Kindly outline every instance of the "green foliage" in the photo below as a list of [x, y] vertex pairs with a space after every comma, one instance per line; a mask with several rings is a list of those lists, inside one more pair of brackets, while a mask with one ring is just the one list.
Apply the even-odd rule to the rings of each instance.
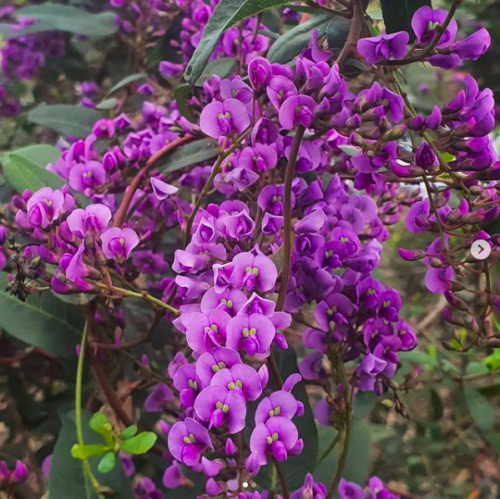
[[201, 75], [221, 35], [228, 29], [240, 21], [274, 7], [286, 5], [290, 0], [221, 0], [215, 8], [213, 13], [205, 27], [202, 37], [194, 53], [192, 58], [186, 68], [185, 75], [186, 80], [193, 86]]
[[162, 173], [173, 172], [188, 166], [195, 165], [213, 158], [217, 156], [218, 150], [213, 140], [207, 139], [203, 139], [188, 144], [172, 153], [158, 162], [157, 169]]
[[[81, 460], [71, 458], [72, 451], [76, 436], [74, 412], [62, 416], [63, 426], [56, 443], [51, 463], [48, 490], [50, 499], [79, 499], [98, 498], [87, 481], [83, 472]], [[107, 453], [100, 454], [106, 458], [102, 466], [95, 461], [89, 460], [90, 465], [100, 484], [113, 490], [115, 499], [134, 499], [131, 482], [125, 475], [121, 466], [110, 467], [112, 458], [106, 457]], [[82, 410], [82, 415], [84, 439], [89, 444], [84, 447], [95, 447], [102, 448], [102, 444], [99, 443], [100, 437], [90, 429], [91, 414]], [[78, 449], [82, 454], [91, 451], [88, 449]], [[109, 470], [106, 474], [102, 474], [100, 467], [104, 471]]]
[[146, 78], [146, 75], [142, 73], [136, 73], [138, 74], [133, 74], [126, 77], [121, 80], [113, 86], [111, 88], [106, 95], [107, 97], [120, 90], [124, 88], [130, 84], [144, 79]]
[[78, 460], [84, 460], [102, 456], [98, 468], [101, 473], [107, 473], [113, 469], [116, 462], [116, 455], [120, 450], [133, 455], [139, 455], [148, 452], [153, 446], [157, 439], [156, 434], [151, 432], [142, 432], [137, 434], [138, 429], [136, 424], [124, 429], [121, 433], [119, 439], [115, 439], [115, 434], [112, 426], [105, 415], [100, 412], [93, 414], [89, 422], [89, 427], [93, 432], [101, 437], [104, 443], [96, 444], [74, 444], [71, 449], [71, 455]]
[[67, 105], [47, 105], [41, 104], [27, 114], [27, 118], [31, 122], [55, 131], [63, 135], [67, 135], [78, 138], [85, 138], [91, 133], [93, 126], [102, 116], [100, 112], [96, 110], [84, 107]]
[[51, 294], [45, 293], [39, 298], [31, 297], [24, 303], [5, 290], [8, 282], [8, 275], [0, 272], [0, 326], [12, 336], [30, 345], [42, 348], [48, 352], [69, 359], [75, 359], [75, 351], [82, 329], [83, 320], [78, 308], [60, 301]]
[[93, 14], [85, 10], [70, 6], [56, 4], [46, 3], [41, 5], [24, 7], [16, 11], [15, 18], [28, 17], [39, 22], [20, 30], [12, 30], [10, 25], [0, 25], [0, 34], [2, 38], [7, 39], [17, 38], [28, 34], [49, 31], [61, 31], [83, 36], [96, 37], [103, 37], [112, 35], [117, 32], [116, 16], [110, 12], [106, 12], [98, 14]]
[[480, 430], [488, 431], [493, 428], [494, 420], [494, 412], [492, 406], [484, 396], [474, 387], [466, 385], [464, 388], [464, 393], [466, 405], [475, 424]]
[[266, 57], [272, 62], [284, 64], [290, 61], [297, 55], [307, 46], [310, 40], [312, 30], [316, 28], [319, 37], [326, 36], [330, 48], [337, 48], [341, 46], [346, 39], [350, 24], [348, 20], [328, 14], [313, 15], [309, 20], [292, 28], [279, 38], [271, 47]]
[[142, 432], [137, 435], [124, 440], [120, 443], [120, 449], [125, 452], [130, 454], [137, 455], [143, 454], [149, 451], [154, 445], [157, 439], [156, 434], [151, 432]]
[[3, 167], [6, 178], [10, 185], [20, 193], [27, 189], [34, 192], [44, 187], [50, 187], [54, 189], [60, 189], [64, 183], [62, 179], [45, 169], [48, 164], [54, 162], [59, 158], [60, 154], [59, 150], [50, 145], [35, 145], [19, 149], [6, 154], [2, 160]]

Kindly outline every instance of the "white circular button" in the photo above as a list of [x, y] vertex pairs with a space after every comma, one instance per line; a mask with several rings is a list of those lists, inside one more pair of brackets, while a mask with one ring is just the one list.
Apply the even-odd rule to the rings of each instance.
[[474, 242], [471, 247], [471, 252], [472, 256], [478, 260], [485, 260], [490, 256], [491, 252], [491, 246], [489, 242], [485, 240], [479, 239]]

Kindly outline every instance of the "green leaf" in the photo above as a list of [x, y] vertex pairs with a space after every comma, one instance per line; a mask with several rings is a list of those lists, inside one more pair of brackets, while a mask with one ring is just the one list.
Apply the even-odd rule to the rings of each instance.
[[104, 445], [100, 444], [86, 445], [75, 444], [71, 449], [71, 453], [72, 457], [79, 460], [83, 460], [88, 459], [94, 457], [99, 457], [104, 455], [108, 451]]
[[28, 120], [39, 125], [53, 130], [63, 135], [67, 135], [78, 138], [85, 138], [91, 133], [93, 126], [102, 116], [100, 112], [93, 109], [78, 106], [66, 105], [47, 105], [41, 104], [27, 114]]
[[[304, 404], [304, 415], [293, 420], [296, 425], [299, 432], [299, 437], [304, 440], [304, 449], [301, 455], [297, 456], [291, 456], [284, 462], [281, 465], [286, 481], [290, 490], [294, 490], [302, 486], [306, 475], [313, 472], [318, 458], [318, 434], [315, 422], [304, 383], [302, 381], [294, 387], [292, 393], [296, 399]], [[274, 348], [274, 356], [283, 381], [285, 381], [290, 375], [298, 372], [297, 359], [295, 351], [291, 346], [287, 350], [283, 351]], [[273, 465], [268, 465], [262, 469], [254, 480], [264, 489], [270, 489], [277, 478], [274, 476], [275, 470]]]
[[[370, 455], [370, 426], [366, 421], [354, 419], [351, 434], [346, 464], [343, 475], [344, 480], [360, 483], [364, 483], [368, 477], [372, 467]], [[339, 448], [337, 443], [337, 446], [316, 468], [313, 475], [316, 482], [326, 483], [327, 489], [332, 482], [337, 469]], [[319, 456], [322, 456], [332, 442], [336, 435], [336, 430], [330, 427], [321, 427], [319, 429], [319, 437], [320, 447]]]
[[18, 38], [27, 34], [49, 31], [60, 31], [67, 32], [79, 35], [99, 37], [109, 36], [117, 32], [118, 27], [116, 23], [116, 15], [110, 12], [106, 12], [98, 14], [93, 14], [77, 7], [46, 3], [42, 5], [25, 7], [14, 12], [17, 19], [29, 17], [38, 21], [37, 23], [17, 31], [10, 28], [4, 25], [0, 31], [2, 38], [7, 39]]
[[59, 157], [60, 153], [55, 147], [48, 145], [36, 145], [24, 148], [8, 153], [3, 160], [4, 172], [8, 182], [20, 193], [26, 189], [34, 192], [44, 187], [50, 187], [54, 189], [60, 189], [65, 181], [44, 168], [49, 164], [56, 161]]
[[101, 110], [111, 110], [115, 108], [118, 102], [119, 101], [115, 98], [109, 98], [102, 101], [98, 104], [97, 103], [96, 109]]
[[[62, 416], [62, 429], [59, 435], [53, 452], [49, 476], [48, 490], [50, 499], [89, 499], [97, 499], [96, 495], [92, 490], [91, 486], [87, 483], [83, 473], [82, 462], [71, 457], [71, 449], [75, 443], [76, 437], [76, 431], [74, 415], [74, 410]], [[89, 463], [101, 485], [109, 487], [115, 492], [114, 499], [134, 499], [131, 481], [125, 476], [122, 466], [116, 466], [111, 472], [104, 475], [98, 471], [98, 461], [90, 458]], [[82, 411], [82, 423], [85, 443], [90, 445], [99, 443], [100, 438], [89, 427], [91, 416], [87, 411]]]
[[200, 164], [217, 156], [218, 150], [216, 145], [213, 140], [203, 139], [188, 144], [177, 150], [163, 159], [159, 161], [157, 168], [160, 172], [165, 173], [173, 172], [188, 166]]
[[75, 356], [75, 349], [79, 341], [83, 327], [83, 319], [78, 308], [62, 302], [49, 293], [45, 293], [39, 298], [32, 296], [26, 302], [22, 302], [16, 297], [5, 291], [8, 283], [8, 275], [0, 272], [0, 327], [14, 337], [30, 345], [41, 348], [55, 355], [74, 360]]
[[174, 92], [174, 98], [176, 102], [179, 113], [191, 123], [197, 123], [197, 119], [192, 112], [187, 103], [187, 100], [191, 98], [194, 94], [194, 89], [192, 86], [185, 84], [187, 85], [181, 85], [176, 88]]
[[413, 41], [415, 37], [411, 25], [411, 20], [414, 14], [420, 7], [427, 6], [432, 6], [431, 0], [380, 0], [382, 8], [383, 18], [387, 33], [393, 33], [399, 31], [407, 31], [410, 35], [410, 41]]
[[195, 83], [195, 86], [202, 86], [205, 81], [214, 75], [218, 76], [222, 79], [226, 78], [230, 75], [236, 70], [237, 66], [236, 60], [233, 58], [222, 58], [209, 62], [202, 73]]
[[121, 89], [134, 82], [145, 79], [147, 75], [140, 73], [137, 74], [129, 75], [117, 83], [110, 89], [106, 95], [106, 97], [108, 97], [115, 92]]
[[138, 429], [139, 428], [135, 425], [131, 425], [122, 431], [120, 438], [123, 440], [127, 440], [133, 437], [137, 433]]
[[116, 454], [112, 452], [108, 452], [100, 461], [98, 467], [99, 472], [104, 473], [102, 474], [108, 473], [113, 470], [116, 464]]
[[120, 449], [125, 452], [130, 454], [137, 455], [143, 454], [147, 452], [152, 448], [156, 441], [157, 437], [155, 433], [149, 432], [142, 432], [137, 435], [121, 442]]
[[476, 388], [469, 386], [464, 386], [464, 393], [466, 405], [475, 424], [480, 430], [489, 431], [493, 428], [494, 420], [494, 412], [492, 406], [488, 401]]
[[296, 26], [288, 31], [283, 35], [273, 44], [268, 52], [267, 57], [271, 62], [284, 64], [290, 61], [304, 49], [308, 44], [310, 40], [312, 30], [317, 28], [319, 37], [326, 35], [329, 47], [332, 48], [338, 48], [342, 47], [346, 39], [349, 30], [350, 22], [344, 18], [334, 17], [329, 14], [320, 14], [322, 15], [313, 16], [305, 22]]
[[92, 415], [90, 422], [90, 426], [93, 431], [98, 434], [102, 436], [107, 446], [113, 447], [115, 443], [115, 439], [113, 429], [106, 416], [103, 413], [99, 412]]
[[254, 16], [268, 9], [289, 3], [289, 0], [221, 0], [215, 8], [208, 22], [205, 27], [202, 37], [191, 59], [186, 68], [185, 75], [186, 80], [192, 85], [196, 82], [201, 75], [221, 35], [228, 29], [240, 21], [249, 17]]
[[491, 371], [496, 371], [500, 369], [500, 349], [496, 349], [492, 354], [487, 357], [482, 361], [485, 366]]

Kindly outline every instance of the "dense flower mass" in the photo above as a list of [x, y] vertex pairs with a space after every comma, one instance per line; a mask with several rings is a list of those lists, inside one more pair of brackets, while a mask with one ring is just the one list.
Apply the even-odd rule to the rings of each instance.
[[[492, 309], [500, 302], [488, 269], [467, 254], [475, 240], [485, 240], [498, 255], [500, 238], [486, 229], [498, 216], [500, 164], [490, 136], [495, 124], [493, 93], [468, 75], [454, 98], [423, 113], [415, 110], [394, 69], [417, 61], [448, 70], [480, 57], [489, 48], [490, 36], [483, 27], [464, 39], [458, 33], [458, 24], [446, 10], [422, 7], [412, 16], [413, 44], [406, 30], [362, 39], [354, 28], [366, 19], [357, 0], [340, 12], [352, 18], [348, 42], [339, 53], [314, 29], [291, 63], [266, 57], [272, 41], [262, 16], [246, 18], [225, 31], [203, 63], [234, 61], [232, 69], [201, 74], [191, 89], [178, 84], [187, 64], [208, 43], [202, 30], [224, 4], [215, 0], [130, 2], [111, 0], [118, 37], [134, 48], [133, 62], [142, 72], [146, 54], [178, 20], [178, 36], [168, 40], [172, 60], [155, 61], [155, 73], [128, 81], [110, 111], [92, 123], [85, 136], [60, 138], [56, 158], [46, 165], [46, 187], [19, 189], [0, 216], [0, 265], [10, 272], [8, 289], [22, 300], [46, 292], [84, 305], [85, 329], [78, 355], [77, 415], [81, 409], [82, 365], [88, 359], [119, 424], [99, 425], [92, 419], [89, 426], [105, 440], [104, 452], [87, 450], [80, 434], [72, 455], [83, 461], [103, 455], [99, 472], [116, 459], [133, 482], [136, 498], [165, 498], [159, 483], [137, 473], [130, 456], [153, 450], [163, 471], [163, 488], [191, 491], [202, 476], [198, 497], [318, 499], [398, 499], [377, 477], [370, 478], [367, 489], [342, 478], [357, 401], [367, 396], [393, 396], [398, 413], [406, 414], [399, 394], [416, 387], [418, 370], [397, 374], [405, 354], [416, 348], [418, 342], [399, 292], [383, 281], [378, 268], [391, 226], [401, 223], [409, 234], [432, 234], [426, 250], [399, 248], [402, 261], [421, 260], [425, 284], [430, 293], [445, 295], [444, 320], [468, 333], [470, 345], [456, 340], [444, 347], [464, 352], [473, 346], [498, 346], [489, 332]], [[6, 80], [33, 79], [48, 57], [61, 57], [65, 47], [61, 33], [30, 34], [9, 40], [2, 50], [2, 72]], [[317, 483], [312, 474], [318, 456], [309, 454], [310, 432], [317, 434], [317, 425], [336, 429], [337, 436], [324, 459], [339, 441], [340, 461], [331, 483]], [[114, 394], [102, 366], [123, 352], [134, 366], [117, 385], [121, 395]], [[147, 414], [140, 424], [160, 437], [140, 452], [133, 446], [140, 410], [123, 408], [126, 400]], [[19, 461], [11, 471], [3, 461], [0, 465], [0, 486], [9, 489], [27, 479], [28, 469]], [[106, 95], [99, 85], [80, 81], [81, 107], [105, 109], [96, 96]], [[353, 58], [369, 77], [355, 82], [343, 70]], [[307, 461], [299, 482], [289, 488], [286, 477], [300, 459]], [[20, 109], [0, 87], [3, 114], [14, 114]], [[159, 327], [162, 335], [161, 357], [146, 347]], [[467, 278], [483, 273], [487, 288], [469, 289]], [[130, 320], [129, 299], [141, 300], [148, 305]], [[135, 89], [141, 110], [130, 113], [124, 104]], [[299, 15], [288, 5], [279, 21], [295, 24]], [[100, 493], [91, 471], [84, 467], [89, 483]], [[93, 408], [101, 393], [92, 397], [86, 406]], [[128, 351], [143, 346], [138, 359]], [[173, 99], [166, 83], [177, 88]], [[14, 7], [0, 12], [11, 17]]]

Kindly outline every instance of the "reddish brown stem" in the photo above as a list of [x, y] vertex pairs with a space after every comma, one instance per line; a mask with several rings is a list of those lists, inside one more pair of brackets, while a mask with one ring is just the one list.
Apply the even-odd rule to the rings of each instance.
[[127, 213], [135, 193], [146, 175], [150, 170], [160, 159], [174, 151], [181, 146], [187, 144], [196, 138], [192, 135], [186, 135], [168, 144], [159, 151], [149, 158], [144, 167], [140, 169], [132, 181], [129, 187], [125, 193], [121, 203], [116, 213], [115, 218], [113, 223], [113, 227], [121, 227], [126, 219]]

